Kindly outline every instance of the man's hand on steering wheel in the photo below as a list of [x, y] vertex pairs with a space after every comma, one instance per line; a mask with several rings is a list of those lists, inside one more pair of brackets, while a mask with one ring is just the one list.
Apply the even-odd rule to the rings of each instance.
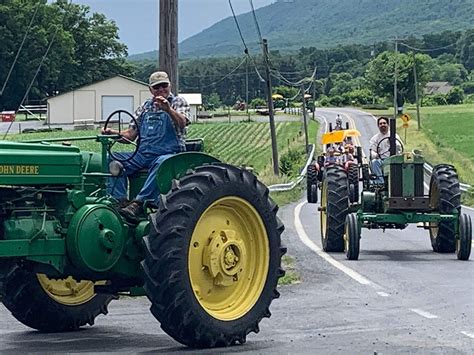
[[[130, 160], [135, 156], [138, 150], [140, 143], [140, 133], [138, 130], [134, 130], [128, 129], [124, 131], [120, 131], [121, 115], [122, 113], [130, 117], [132, 124], [136, 127], [138, 127], [138, 124], [134, 116], [128, 112], [123, 110], [117, 110], [109, 115], [103, 127], [100, 132], [105, 135], [116, 135], [120, 137], [114, 140], [107, 148], [109, 154], [112, 159], [122, 162]], [[130, 157], [124, 159], [120, 158], [113, 152], [112, 148], [117, 142], [122, 143], [135, 145], [135, 148]], [[108, 127], [109, 123], [111, 123], [111, 118], [118, 114], [119, 130], [116, 130]]]
[[[385, 138], [381, 139], [377, 145], [376, 149], [376, 153], [379, 159], [383, 159], [382, 156], [389, 152], [390, 152], [390, 148], [387, 150], [383, 152], [380, 152], [381, 144], [382, 142], [389, 141], [390, 137], [383, 137]], [[399, 138], [395, 138], [397, 144], [397, 141], [400, 145], [400, 150], [399, 154], [403, 153], [404, 149], [404, 146], [402, 142]]]

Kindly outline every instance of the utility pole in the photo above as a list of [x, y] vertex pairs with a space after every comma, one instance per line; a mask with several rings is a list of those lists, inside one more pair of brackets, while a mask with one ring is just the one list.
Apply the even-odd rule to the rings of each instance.
[[301, 84], [302, 100], [303, 116], [303, 120], [305, 139], [305, 151], [307, 154], [308, 150], [308, 144], [309, 146], [308, 135], [307, 116], [306, 102], [305, 99], [305, 91], [304, 84]]
[[396, 130], [397, 106], [397, 90], [398, 68], [398, 36], [395, 39], [395, 56], [394, 85], [394, 113], [393, 117], [390, 121], [389, 128], [390, 126], [390, 136], [389, 140], [390, 144], [390, 156], [395, 155], [396, 153], [396, 134], [395, 136]]
[[398, 37], [396, 37], [395, 40], [395, 56], [394, 61], [395, 59], [394, 78], [394, 104], [394, 114], [393, 118], [396, 119], [397, 115], [397, 91], [398, 71]]
[[415, 97], [416, 101], [417, 117], [417, 129], [419, 130], [421, 129], [420, 110], [419, 104], [418, 89], [417, 75], [416, 66], [416, 58], [414, 50], [413, 53], [413, 65], [414, 83]]
[[249, 75], [248, 69], [248, 65], [249, 57], [247, 54], [246, 61], [246, 111], [248, 119], [248, 121], [250, 121], [249, 106], [249, 82], [248, 73]]
[[278, 176], [279, 174], [279, 161], [278, 156], [276, 136], [276, 132], [274, 118], [274, 114], [272, 94], [272, 88], [270, 72], [269, 68], [268, 51], [268, 44], [266, 39], [262, 39], [263, 43], [263, 54], [265, 67], [266, 79], [267, 99], [269, 114], [269, 118], [271, 138], [272, 152], [273, 170], [275, 175]]
[[159, 69], [167, 72], [170, 78], [172, 88], [174, 93], [178, 93], [179, 88], [178, 85], [178, 0], [160, 0], [159, 23]]
[[313, 107], [312, 118], [315, 122], [315, 118], [316, 100], [316, 87], [315, 89], [316, 83], [316, 75], [313, 79], [312, 91]]

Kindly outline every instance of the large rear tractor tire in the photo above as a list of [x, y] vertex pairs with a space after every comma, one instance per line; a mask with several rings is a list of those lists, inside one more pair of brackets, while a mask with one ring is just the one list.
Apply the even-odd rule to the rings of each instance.
[[456, 240], [456, 252], [458, 260], [468, 260], [471, 252], [472, 242], [472, 225], [470, 216], [465, 214], [461, 214], [460, 217], [459, 229], [460, 235], [459, 239]]
[[94, 283], [90, 281], [77, 282], [71, 277], [59, 280], [49, 278], [43, 274], [37, 274], [15, 264], [2, 278], [1, 298], [4, 305], [17, 320], [29, 327], [45, 332], [58, 332], [73, 331], [86, 324], [93, 325], [96, 317], [100, 314], [107, 314], [107, 306], [116, 297], [114, 296], [94, 293]]
[[[443, 214], [451, 214], [456, 210], [460, 213], [461, 203], [461, 198], [459, 182], [457, 172], [453, 166], [444, 164], [435, 166], [433, 170], [430, 182], [430, 188], [429, 192], [430, 202], [430, 206], [436, 211]], [[455, 240], [455, 228], [453, 223], [449, 221], [442, 221], [442, 222], [430, 224], [430, 237], [433, 250], [439, 253], [452, 253], [456, 251]]]
[[323, 250], [327, 252], [340, 252], [344, 251], [344, 238], [343, 240], [345, 219], [348, 213], [349, 207], [349, 199], [347, 177], [345, 170], [339, 164], [326, 167], [322, 186], [321, 195], [320, 227], [321, 231], [321, 238]]
[[269, 307], [273, 299], [280, 297], [277, 288], [278, 279], [285, 274], [281, 266], [281, 257], [287, 250], [281, 246], [280, 236], [284, 228], [276, 215], [278, 208], [269, 197], [268, 189], [250, 172], [227, 164], [214, 164], [196, 168], [178, 181], [174, 180], [172, 190], [165, 196], [161, 195], [160, 209], [151, 216], [150, 234], [145, 237], [145, 258], [142, 264], [145, 280], [145, 290], [152, 304], [151, 311], [161, 324], [162, 329], [180, 343], [197, 348], [221, 347], [244, 342], [250, 332], [259, 332], [259, 323], [265, 317], [270, 317]]
[[318, 172], [315, 165], [313, 164], [309, 164], [307, 170], [306, 178], [307, 186], [307, 199], [308, 203], [317, 203], [318, 201], [318, 197], [317, 193], [318, 187], [318, 183], [317, 176]]
[[359, 169], [357, 165], [358, 164], [350, 164], [348, 168], [348, 183], [351, 188], [350, 189], [351, 193], [349, 197], [350, 197], [350, 201], [351, 203], [355, 203], [359, 201]]

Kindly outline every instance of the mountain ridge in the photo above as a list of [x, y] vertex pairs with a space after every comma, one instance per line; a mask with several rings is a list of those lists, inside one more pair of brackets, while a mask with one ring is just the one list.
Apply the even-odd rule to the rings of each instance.
[[[424, 34], [463, 30], [473, 27], [474, 19], [473, 0], [396, 0], [280, 0], [256, 10], [255, 14], [263, 37], [268, 39], [270, 49], [284, 52], [297, 50], [303, 47], [315, 47], [323, 49], [348, 44], [371, 44], [399, 37], [412, 36], [420, 37]], [[181, 59], [214, 56], [229, 56], [243, 54], [244, 46], [232, 16], [218, 22], [201, 32], [181, 42], [179, 51]], [[252, 53], [260, 52], [258, 33], [252, 12], [247, 12], [236, 17], [246, 44]], [[147, 56], [156, 55], [156, 51], [146, 53]]]

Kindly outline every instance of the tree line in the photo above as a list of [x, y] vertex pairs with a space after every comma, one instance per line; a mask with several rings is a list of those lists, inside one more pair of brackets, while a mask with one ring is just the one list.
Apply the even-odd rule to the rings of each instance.
[[[91, 13], [89, 7], [72, 3], [65, 0], [49, 3], [45, 0], [30, 1], [24, 0], [5, 0], [0, 3], [0, 91], [0, 110], [17, 109], [25, 97], [27, 103], [39, 103], [49, 97], [120, 74], [146, 82], [150, 73], [157, 69], [157, 60], [134, 62], [127, 60], [127, 47], [119, 41], [117, 24], [101, 14]], [[316, 67], [315, 77], [304, 82], [305, 88], [323, 105], [335, 105], [379, 103], [390, 102], [393, 92], [393, 80], [395, 59], [392, 40], [370, 46], [354, 44], [327, 49], [304, 47], [295, 52], [270, 51], [270, 62], [273, 84], [278, 92], [288, 99], [297, 98], [300, 79], [310, 78]], [[429, 81], [447, 81], [455, 87], [454, 93], [448, 97], [438, 98], [439, 103], [472, 100], [474, 85], [472, 74], [474, 69], [474, 29], [464, 31], [450, 31], [407, 38], [400, 41], [398, 59], [400, 95], [410, 102], [414, 101], [414, 67], [415, 65], [420, 89]], [[249, 102], [265, 98], [265, 84], [262, 80], [264, 67], [262, 55], [245, 56], [238, 57], [191, 59], [181, 60], [179, 66], [179, 84], [181, 92], [201, 92], [206, 105], [234, 105], [236, 101], [245, 101], [248, 95]]]

